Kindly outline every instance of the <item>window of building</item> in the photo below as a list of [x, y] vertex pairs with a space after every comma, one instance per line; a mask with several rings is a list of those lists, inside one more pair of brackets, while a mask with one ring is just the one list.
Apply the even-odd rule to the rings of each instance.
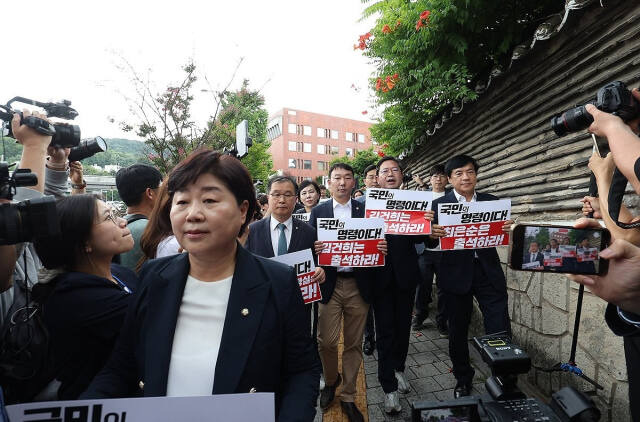
[[318, 161], [317, 164], [319, 172], [320, 171], [325, 171], [327, 170], [326, 165], [326, 163], [322, 161]]
[[288, 144], [288, 150], [291, 151], [296, 151], [297, 149], [296, 142], [292, 141], [289, 141]]
[[353, 133], [349, 132], [345, 132], [345, 140], [348, 141], [353, 141]]
[[306, 126], [305, 124], [303, 131], [304, 135], [309, 136], [313, 135], [312, 134], [312, 130], [311, 126]]
[[358, 133], [357, 135], [357, 139], [359, 143], [364, 143], [365, 141], [365, 135], [363, 134]]
[[312, 168], [312, 161], [310, 160], [303, 160], [303, 169], [307, 170], [311, 170]]
[[303, 151], [306, 153], [311, 153], [312, 151], [312, 144], [310, 143], [304, 143]]
[[326, 152], [325, 151], [325, 145], [323, 145], [319, 144], [318, 146], [317, 144], [317, 153], [319, 154], [323, 154], [323, 156]]
[[317, 137], [324, 137], [324, 129], [319, 127], [317, 129]]
[[288, 167], [291, 168], [296, 168], [296, 159], [290, 158], [288, 160]]
[[331, 133], [331, 138], [333, 139], [337, 139], [335, 140], [339, 139], [339, 132], [336, 130], [332, 130], [330, 131]]
[[338, 155], [339, 153], [339, 147], [337, 146], [332, 146], [331, 149], [331, 154], [334, 155]]
[[297, 133], [296, 132], [296, 124], [290, 123], [288, 125], [288, 133], [293, 134]]
[[351, 148], [346, 148], [345, 151], [345, 155], [348, 157], [353, 157], [353, 149]]
[[292, 110], [288, 110], [288, 114], [291, 115], [295, 115], [297, 114], [296, 111]]

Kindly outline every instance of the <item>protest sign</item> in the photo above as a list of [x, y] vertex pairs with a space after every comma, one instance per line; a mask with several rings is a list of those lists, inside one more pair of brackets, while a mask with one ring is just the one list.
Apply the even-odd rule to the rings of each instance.
[[442, 250], [489, 248], [509, 244], [509, 235], [502, 228], [505, 222], [510, 219], [511, 200], [503, 200], [456, 203], [444, 203], [438, 204], [438, 222], [446, 231], [445, 237], [440, 238], [440, 246]]
[[564, 258], [575, 258], [576, 256], [576, 246], [574, 245], [559, 245], [559, 251]]
[[272, 260], [286, 264], [294, 268], [305, 304], [311, 303], [322, 299], [319, 284], [312, 279], [315, 272], [315, 267], [312, 254], [311, 249], [306, 249], [304, 250], [281, 255], [271, 258]]
[[336, 219], [322, 218], [317, 220], [318, 240], [323, 242], [324, 248], [318, 256], [319, 265], [339, 267], [363, 267], [384, 266], [385, 258], [379, 251], [377, 247], [379, 242], [384, 239], [384, 221], [379, 218], [356, 218]]
[[598, 260], [598, 249], [596, 248], [578, 248], [577, 251], [576, 258], [577, 256], [577, 262], [585, 262], [594, 261]]
[[431, 222], [424, 219], [424, 212], [431, 210], [432, 192], [392, 189], [383, 189], [371, 188], [366, 191], [366, 205], [365, 216], [368, 218], [382, 218], [385, 223], [385, 234], [412, 235], [422, 235], [431, 233]]
[[551, 267], [559, 267], [563, 265], [562, 258], [562, 254], [560, 253], [549, 252], [545, 252], [543, 253], [544, 257], [544, 266]]
[[253, 393], [251, 394], [225, 394], [194, 397], [157, 397], [63, 401], [51, 401], [11, 405], [6, 407], [10, 422], [64, 422], [68, 421], [79, 422], [126, 422], [147, 421], [162, 422], [212, 420], [212, 415], [215, 415], [215, 420], [240, 422], [275, 421], [274, 393]]
[[541, 263], [538, 261], [532, 261], [534, 262], [527, 263], [523, 263], [522, 265], [522, 269], [539, 269], [537, 268], [541, 267]]
[[292, 217], [305, 222], [309, 222], [310, 217], [310, 213], [295, 213], [291, 215], [293, 216]]

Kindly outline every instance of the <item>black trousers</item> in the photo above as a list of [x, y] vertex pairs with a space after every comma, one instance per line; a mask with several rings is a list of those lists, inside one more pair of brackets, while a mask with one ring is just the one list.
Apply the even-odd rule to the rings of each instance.
[[373, 307], [370, 305], [368, 313], [364, 333], [364, 337], [365, 341], [367, 340], [372, 343], [375, 343], [376, 338]]
[[508, 315], [508, 299], [506, 285], [502, 288], [495, 287], [486, 276], [478, 260], [474, 258], [472, 290], [465, 294], [457, 294], [444, 292], [444, 296], [449, 330], [449, 352], [453, 367], [453, 372], [459, 384], [471, 384], [475, 372], [470, 363], [468, 344], [468, 330], [473, 310], [473, 297], [475, 296], [482, 311], [485, 333], [490, 334], [505, 331], [511, 335], [510, 323]]
[[373, 302], [375, 323], [377, 338], [378, 364], [378, 375], [379, 381], [385, 393], [389, 393], [397, 390], [397, 380], [395, 376], [395, 371], [404, 371], [408, 351], [412, 311], [415, 289], [405, 290], [399, 289], [394, 281], [386, 287], [374, 292]]
[[624, 344], [625, 356], [627, 367], [629, 386], [629, 399], [632, 421], [640, 421], [640, 400], [637, 399], [640, 398], [640, 335], [624, 337]]
[[[415, 301], [416, 314], [421, 317], [425, 318], [428, 314], [428, 306], [432, 300], [432, 291], [434, 274], [436, 277], [436, 284], [438, 283], [437, 276], [440, 265], [439, 253], [426, 251], [417, 257], [421, 278], [417, 286]], [[439, 326], [446, 324], [445, 308], [442, 290], [438, 287], [437, 292], [438, 298], [436, 320], [436, 324]]]

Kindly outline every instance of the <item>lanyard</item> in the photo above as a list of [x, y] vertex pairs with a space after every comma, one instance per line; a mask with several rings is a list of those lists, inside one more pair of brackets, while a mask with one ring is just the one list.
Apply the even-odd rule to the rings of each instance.
[[127, 285], [114, 275], [112, 273], [112, 276], [116, 281], [118, 284], [126, 293], [131, 294], [132, 292], [130, 288]]

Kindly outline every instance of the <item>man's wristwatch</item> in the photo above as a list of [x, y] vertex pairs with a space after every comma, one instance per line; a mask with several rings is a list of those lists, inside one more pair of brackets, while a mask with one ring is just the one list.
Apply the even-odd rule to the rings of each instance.
[[80, 190], [86, 188], [87, 184], [85, 180], [83, 178], [82, 184], [73, 184], [71, 185], [72, 189]]

